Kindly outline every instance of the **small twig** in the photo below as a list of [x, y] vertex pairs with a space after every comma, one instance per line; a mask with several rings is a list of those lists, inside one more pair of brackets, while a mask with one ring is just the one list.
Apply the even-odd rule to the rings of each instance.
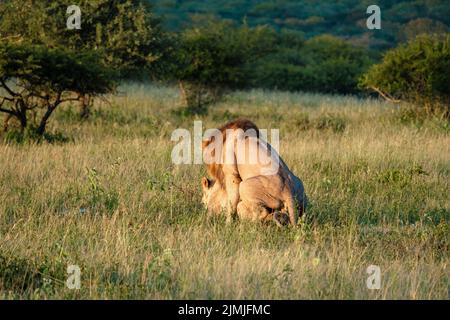
[[0, 104], [0, 112], [2, 112], [6, 113], [10, 115], [16, 116], [16, 112], [13, 111], [15, 110], [11, 110], [3, 108], [3, 105], [5, 101], [9, 101], [11, 102], [15, 100], [7, 97], [2, 97], [3, 99]]

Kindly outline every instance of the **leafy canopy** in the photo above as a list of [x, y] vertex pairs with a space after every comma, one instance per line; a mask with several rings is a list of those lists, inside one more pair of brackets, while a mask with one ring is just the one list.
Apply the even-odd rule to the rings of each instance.
[[406, 44], [402, 45], [395, 49], [388, 51], [380, 64], [373, 65], [360, 81], [360, 86], [376, 91], [389, 100], [397, 101], [402, 100], [425, 108], [427, 112], [432, 112], [444, 109], [444, 112], [448, 115], [450, 104], [450, 34], [444, 35], [421, 35]]
[[[52, 47], [62, 47], [74, 50], [90, 50], [99, 51], [105, 63], [114, 68], [120, 70], [123, 76], [127, 76], [144, 71], [155, 72], [160, 67], [158, 63], [165, 50], [167, 40], [159, 25], [159, 21], [152, 13], [148, 1], [138, 0], [63, 0], [45, 1], [23, 0], [6, 0], [0, 4], [0, 38], [16, 39]], [[82, 14], [81, 19], [82, 23], [81, 30], [70, 30], [65, 26], [68, 16], [66, 12], [69, 5], [79, 5]]]
[[179, 40], [177, 78], [183, 81], [199, 83], [211, 87], [220, 87], [233, 88], [239, 86], [245, 85], [248, 78], [245, 72], [244, 67], [247, 63], [262, 56], [271, 50], [273, 39], [273, 34], [271, 30], [265, 27], [250, 28], [245, 24], [239, 27], [228, 22], [220, 21], [208, 21], [204, 26], [188, 29], [181, 33]]
[[348, 94], [357, 92], [358, 79], [367, 69], [371, 62], [367, 50], [352, 45], [341, 39], [328, 35], [317, 36], [305, 41], [291, 33], [281, 33], [278, 37], [277, 46], [275, 52], [262, 59], [256, 61], [249, 70], [253, 82], [253, 86], [267, 88], [276, 88], [281, 90], [322, 92]]
[[114, 87], [114, 83], [111, 79], [115, 73], [101, 63], [98, 53], [90, 51], [75, 52], [58, 48], [47, 48], [39, 45], [15, 44], [7, 43], [5, 44], [0, 44], [0, 80], [6, 83], [10, 81], [15, 81], [17, 86], [21, 86], [29, 90], [44, 90], [53, 93], [57, 93], [65, 91], [75, 92], [81, 94], [102, 94], [110, 92]]
[[[116, 76], [114, 72], [102, 62], [98, 53], [88, 51], [76, 52], [60, 48], [49, 48], [40, 45], [0, 43], [0, 111], [8, 114], [7, 122], [12, 116], [19, 121], [22, 129], [32, 126], [36, 126], [38, 134], [43, 134], [49, 117], [58, 106], [65, 102], [82, 100], [85, 95], [94, 96], [114, 91], [116, 85], [114, 80]], [[28, 115], [30, 111], [37, 113], [42, 113], [40, 122], [35, 124], [29, 123]]]

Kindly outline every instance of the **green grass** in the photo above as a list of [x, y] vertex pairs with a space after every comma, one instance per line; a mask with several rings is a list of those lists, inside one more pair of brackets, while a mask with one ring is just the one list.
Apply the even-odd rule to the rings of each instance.
[[[99, 100], [90, 120], [79, 123], [76, 108], [68, 106], [57, 111], [48, 128], [54, 134], [63, 134], [67, 139], [50, 143], [0, 143], [0, 298], [13, 299], [157, 298], [182, 299], [448, 299], [450, 236], [450, 201], [449, 197], [450, 139], [448, 123], [437, 120], [414, 120], [400, 110], [376, 100], [363, 100], [350, 97], [256, 91], [235, 93], [210, 110], [209, 116], [188, 117], [176, 112], [180, 107], [176, 89], [128, 85], [121, 88], [127, 95], [111, 98], [111, 105]], [[215, 127], [237, 116], [250, 118], [261, 128], [280, 130], [280, 153], [287, 164], [303, 180], [311, 205], [299, 228], [280, 229], [275, 226], [237, 222], [227, 226], [223, 218], [208, 220], [201, 205], [200, 177], [206, 173], [201, 165], [174, 166], [170, 157], [174, 143], [170, 141], [171, 132], [178, 127], [193, 130], [193, 120], [203, 120], [204, 129]], [[66, 288], [66, 267], [71, 264], [79, 265], [82, 270], [80, 291]], [[378, 265], [381, 269], [381, 290], [368, 290], [366, 285], [368, 265]]]

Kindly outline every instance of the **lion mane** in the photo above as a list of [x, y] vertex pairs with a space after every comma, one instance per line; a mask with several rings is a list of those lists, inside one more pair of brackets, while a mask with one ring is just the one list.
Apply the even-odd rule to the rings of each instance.
[[[225, 145], [227, 137], [226, 130], [236, 130], [241, 129], [245, 132], [248, 130], [254, 130], [256, 133], [256, 137], [259, 138], [259, 130], [257, 126], [251, 121], [246, 119], [237, 119], [227, 123], [218, 129], [222, 136], [223, 141], [221, 142]], [[212, 163], [206, 164], [207, 168], [207, 171], [211, 178], [223, 186], [224, 184], [224, 179], [223, 164], [219, 163]], [[215, 137], [214, 136], [209, 139], [202, 141], [202, 148], [203, 150], [214, 141]], [[214, 157], [214, 151], [213, 149], [211, 156]]]

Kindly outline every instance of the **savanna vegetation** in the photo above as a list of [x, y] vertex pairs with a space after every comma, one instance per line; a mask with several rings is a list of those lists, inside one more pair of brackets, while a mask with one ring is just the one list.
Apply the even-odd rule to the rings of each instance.
[[[317, 4], [310, 1], [159, 1], [152, 6], [144, 0], [54, 1], [50, 2], [9, 0], [0, 2], [0, 119], [4, 125], [0, 140], [0, 299], [76, 298], [261, 299], [448, 299], [450, 244], [450, 205], [448, 196], [450, 167], [449, 73], [448, 5], [443, 1], [379, 1], [383, 9], [383, 31], [368, 31], [364, 24], [366, 2], [343, 1]], [[239, 117], [249, 118], [261, 128], [280, 130], [280, 154], [294, 173], [303, 180], [311, 205], [297, 228], [237, 222], [227, 226], [222, 218], [208, 219], [201, 204], [200, 177], [206, 174], [202, 165], [173, 165], [171, 133], [178, 128], [193, 129], [193, 120], [202, 120], [205, 130]], [[83, 11], [82, 30], [66, 29], [67, 5], [78, 4]], [[67, 265], [79, 265], [82, 274], [80, 291], [66, 288]], [[381, 289], [369, 290], [366, 284], [370, 264], [381, 267]]]
[[372, 66], [368, 72], [361, 78], [361, 85], [375, 91], [388, 100], [394, 102], [406, 102], [415, 106], [418, 112], [423, 112], [429, 115], [438, 115], [449, 120], [450, 114], [450, 72], [450, 34], [444, 35], [421, 35], [408, 43], [386, 53], [382, 63]]
[[[111, 106], [98, 99], [89, 119], [80, 125], [76, 106], [66, 106], [55, 111], [52, 127], [65, 132], [72, 140], [64, 143], [16, 144], [0, 144], [2, 159], [0, 177], [0, 298], [109, 298], [300, 299], [322, 298], [335, 299], [448, 299], [450, 210], [449, 204], [450, 140], [448, 123], [442, 120], [420, 119], [377, 100], [337, 96], [256, 91], [236, 92], [217, 105], [207, 115], [196, 118], [204, 121], [204, 129], [214, 127], [238, 116], [252, 118], [261, 128], [280, 129], [280, 153], [289, 166], [304, 182], [311, 205], [299, 227], [281, 229], [276, 226], [237, 222], [227, 226], [224, 218], [208, 220], [201, 204], [200, 177], [206, 173], [201, 165], [173, 165], [170, 158], [174, 143], [169, 140], [175, 128], [193, 129], [192, 118], [177, 115], [180, 99], [177, 88], [159, 88], [133, 85], [119, 88], [127, 95], [111, 98]], [[65, 286], [67, 265], [81, 266], [81, 290], [70, 290]], [[381, 267], [381, 290], [368, 290], [366, 286], [368, 265]]]

